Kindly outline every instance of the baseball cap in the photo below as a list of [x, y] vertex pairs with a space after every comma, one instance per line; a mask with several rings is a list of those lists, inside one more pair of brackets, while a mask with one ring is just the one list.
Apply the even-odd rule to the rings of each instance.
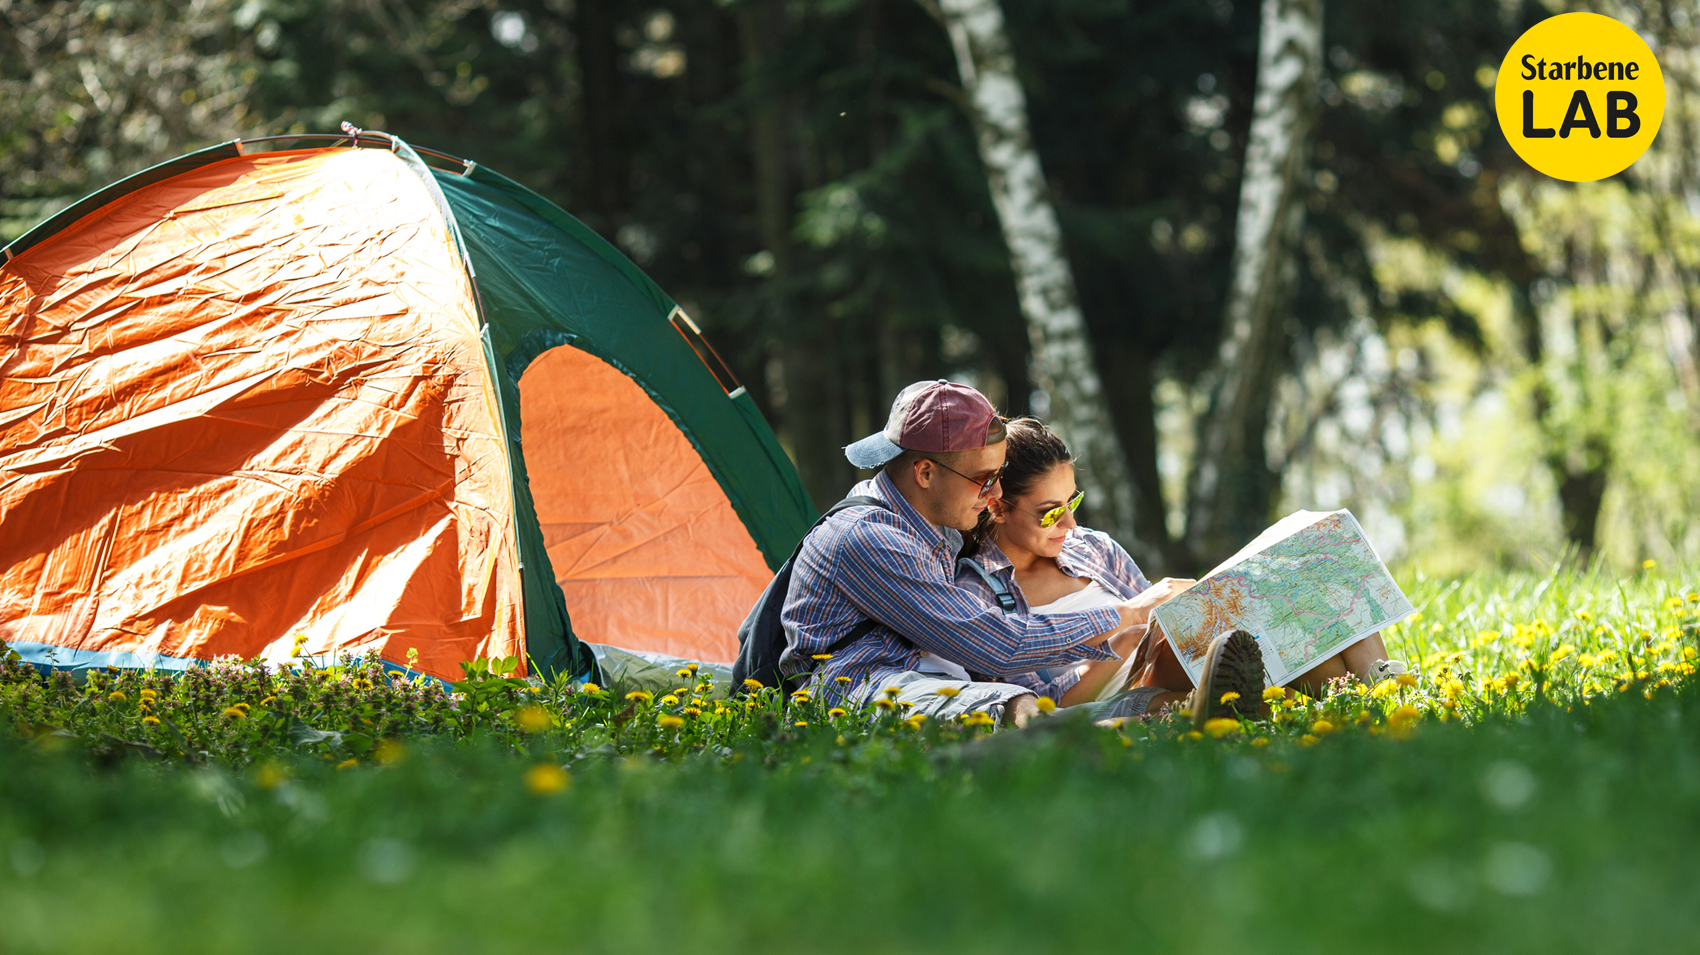
[[940, 453], [979, 449], [1002, 439], [1002, 421], [988, 399], [972, 387], [941, 379], [914, 383], [904, 388], [895, 399], [885, 428], [844, 448], [846, 456], [853, 465], [865, 469], [880, 468], [906, 450]]

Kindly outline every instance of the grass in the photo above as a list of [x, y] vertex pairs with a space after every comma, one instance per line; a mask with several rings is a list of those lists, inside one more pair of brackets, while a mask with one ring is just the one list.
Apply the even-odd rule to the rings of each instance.
[[705, 701], [675, 729], [661, 724], [691, 704], [472, 680], [456, 702], [351, 669], [303, 677], [287, 703], [224, 713], [263, 688], [240, 666], [154, 689], [175, 729], [142, 730], [134, 691], [112, 702], [113, 682], [53, 688], [11, 670], [0, 704], [22, 731], [0, 747], [0, 952], [455, 951], [1075, 951], [1130, 947], [1174, 951], [1689, 951], [1700, 936], [1700, 697], [1682, 666], [1696, 639], [1683, 578], [1648, 574], [1624, 581], [1567, 573], [1407, 583], [1424, 616], [1389, 636], [1396, 650], [1426, 664], [1422, 681], [1384, 698], [1354, 692], [1284, 710], [1279, 720], [1196, 739], [1167, 723], [1108, 731], [1053, 720], [1043, 731], [989, 737], [981, 728], [866, 724], [767, 696], [751, 709]]

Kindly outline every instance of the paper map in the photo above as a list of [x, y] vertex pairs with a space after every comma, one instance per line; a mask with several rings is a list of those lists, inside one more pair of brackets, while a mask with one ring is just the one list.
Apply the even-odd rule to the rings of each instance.
[[1349, 510], [1329, 512], [1298, 511], [1280, 521], [1192, 587], [1151, 612], [1196, 685], [1201, 675], [1202, 659], [1212, 638], [1226, 629], [1244, 629], [1258, 638], [1271, 685], [1283, 685], [1351, 644], [1415, 612]]

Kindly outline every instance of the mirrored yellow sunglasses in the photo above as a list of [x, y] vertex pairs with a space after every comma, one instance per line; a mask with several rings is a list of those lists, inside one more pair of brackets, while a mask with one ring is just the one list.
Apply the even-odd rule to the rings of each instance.
[[1042, 528], [1050, 528], [1059, 522], [1065, 514], [1074, 512], [1082, 502], [1084, 495], [1084, 490], [1078, 490], [1067, 502], [1044, 512], [1040, 516], [1039, 523]]

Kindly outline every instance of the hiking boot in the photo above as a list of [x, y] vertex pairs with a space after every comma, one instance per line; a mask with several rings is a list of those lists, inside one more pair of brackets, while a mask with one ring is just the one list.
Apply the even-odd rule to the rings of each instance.
[[1385, 680], [1390, 679], [1409, 672], [1407, 666], [1404, 662], [1396, 660], [1384, 660], [1378, 662], [1372, 667], [1367, 682], [1367, 686], [1372, 688]]
[[[1261, 651], [1254, 636], [1243, 630], [1223, 631], [1213, 640], [1204, 658], [1201, 680], [1188, 701], [1188, 706], [1195, 729], [1201, 729], [1208, 718], [1221, 715], [1248, 716], [1254, 718], [1258, 715], [1265, 683], [1265, 671]], [[1239, 697], [1224, 705], [1220, 698], [1231, 691]]]

